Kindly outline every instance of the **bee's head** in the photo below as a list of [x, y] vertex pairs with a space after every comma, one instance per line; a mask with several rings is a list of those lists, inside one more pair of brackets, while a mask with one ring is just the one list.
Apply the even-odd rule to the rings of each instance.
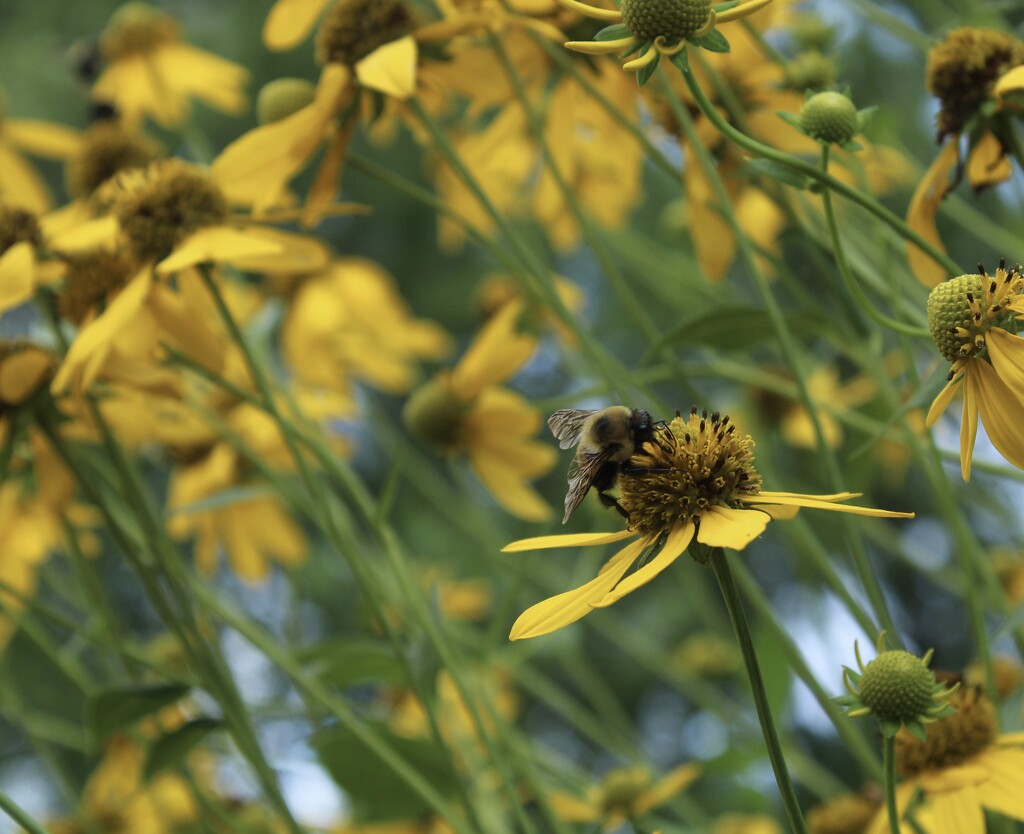
[[634, 409], [631, 413], [630, 422], [630, 426], [634, 436], [642, 440], [646, 440], [650, 438], [653, 432], [654, 422], [651, 416], [646, 410]]

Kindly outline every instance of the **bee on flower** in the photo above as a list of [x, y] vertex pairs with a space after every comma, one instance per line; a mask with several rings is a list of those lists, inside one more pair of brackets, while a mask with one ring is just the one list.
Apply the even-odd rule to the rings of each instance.
[[609, 606], [658, 576], [685, 552], [693, 541], [711, 548], [741, 550], [761, 534], [773, 518], [792, 518], [801, 507], [885, 518], [911, 518], [913, 514], [843, 504], [859, 494], [808, 495], [764, 491], [754, 464], [751, 437], [741, 434], [728, 417], [694, 410], [685, 419], [680, 416], [656, 427], [652, 438], [636, 450], [619, 477], [621, 495], [617, 503], [628, 520], [628, 528], [618, 532], [543, 536], [516, 541], [503, 548], [503, 552], [597, 545], [635, 539], [606, 562], [596, 578], [580, 587], [541, 601], [523, 613], [514, 624], [509, 639], [516, 640], [547, 634], [571, 624], [597, 608]]

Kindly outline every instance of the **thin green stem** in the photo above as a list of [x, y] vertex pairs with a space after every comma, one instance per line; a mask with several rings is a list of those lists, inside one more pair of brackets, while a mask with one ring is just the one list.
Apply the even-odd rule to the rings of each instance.
[[886, 805], [891, 834], [901, 834], [901, 829], [895, 791], [895, 736], [884, 735], [883, 747], [884, 787]]
[[50, 834], [50, 832], [33, 818], [8, 796], [6, 792], [0, 790], [0, 808], [15, 822], [31, 834]]
[[752, 690], [754, 702], [769, 757], [790, 826], [795, 834], [807, 834], [806, 825], [788, 771], [771, 712], [755, 649], [741, 599], [729, 566], [726, 553], [719, 547], [711, 550], [710, 561], [721, 590], [725, 604], [739, 644]]

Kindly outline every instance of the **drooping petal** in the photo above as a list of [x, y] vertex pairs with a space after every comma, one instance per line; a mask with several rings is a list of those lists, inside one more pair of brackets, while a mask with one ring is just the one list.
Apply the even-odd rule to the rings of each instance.
[[959, 790], [948, 793], [929, 794], [929, 808], [931, 815], [929, 834], [985, 834], [985, 826], [983, 810], [975, 787], [967, 786]]
[[526, 610], [515, 622], [510, 633], [510, 640], [524, 639], [543, 635], [564, 627], [580, 619], [592, 610], [592, 603], [600, 599], [618, 582], [647, 544], [644, 538], [626, 546], [609, 560], [596, 578], [580, 587], [547, 599]]
[[1001, 183], [1012, 177], [1012, 165], [1000, 142], [992, 132], [985, 132], [971, 150], [967, 160], [966, 170], [968, 179], [973, 188], [979, 189]]
[[321, 12], [331, 0], [277, 0], [265, 20], [263, 31], [263, 43], [269, 49], [275, 51], [288, 50], [298, 45], [308, 36]]
[[536, 346], [536, 338], [516, 332], [516, 326], [523, 308], [521, 302], [513, 301], [506, 304], [485, 326], [451, 374], [452, 385], [458, 395], [468, 400], [474, 398], [487, 386], [499, 384], [514, 375], [531, 356]]
[[601, 819], [601, 809], [597, 804], [587, 802], [568, 793], [560, 791], [555, 791], [548, 795], [547, 799], [552, 809], [559, 818], [567, 822], [595, 822]]
[[362, 86], [403, 100], [414, 94], [416, 87], [416, 72], [418, 56], [418, 49], [415, 39], [410, 35], [380, 46], [355, 65], [356, 76]]
[[854, 492], [845, 492], [830, 494], [806, 494], [783, 491], [761, 491], [745, 500], [749, 503], [772, 503], [777, 498], [789, 498], [810, 499], [821, 502], [835, 503], [847, 501], [854, 498], [861, 497], [864, 493]]
[[545, 549], [593, 546], [617, 542], [637, 535], [633, 530], [626, 530], [610, 533], [591, 533], [563, 534], [534, 537], [515, 541], [503, 547], [501, 551], [506, 553], [523, 552]]
[[50, 193], [43, 180], [26, 159], [0, 141], [0, 197], [8, 204], [15, 207], [23, 208], [38, 214], [49, 210], [52, 205]]
[[[959, 163], [958, 137], [953, 137], [942, 149], [920, 183], [912, 198], [908, 209], [907, 224], [940, 251], [945, 251], [935, 221], [936, 214], [943, 199], [950, 189], [949, 176]], [[910, 267], [918, 279], [927, 287], [931, 288], [942, 282], [946, 276], [946, 270], [916, 245], [908, 241], [907, 246], [907, 256]]]
[[33, 247], [28, 241], [22, 241], [12, 246], [0, 256], [0, 313], [16, 307], [32, 297], [35, 285], [35, 259]]
[[847, 505], [830, 501], [823, 501], [813, 496], [801, 496], [797, 495], [785, 496], [768, 493], [768, 500], [760, 500], [766, 497], [763, 493], [759, 496], [739, 499], [749, 504], [778, 504], [784, 506], [791, 506], [834, 511], [866, 516], [890, 518], [913, 518], [914, 514], [873, 508]]
[[[972, 363], [966, 376], [965, 404], [968, 400], [977, 403], [977, 411], [992, 444], [1006, 460], [1018, 468], [1024, 469], [1024, 433], [1020, 429], [1024, 406], [988, 363], [981, 359]], [[965, 406], [965, 420], [967, 415]]]
[[642, 793], [633, 804], [633, 810], [636, 816], [641, 816], [656, 807], [668, 801], [684, 790], [700, 776], [701, 771], [699, 765], [688, 763], [674, 769], [659, 780], [650, 788]]
[[55, 251], [65, 253], [81, 252], [99, 248], [108, 249], [115, 248], [120, 230], [120, 226], [115, 216], [105, 216], [72, 227], [58, 233], [49, 241], [50, 248]]
[[646, 564], [627, 577], [601, 599], [593, 603], [594, 607], [607, 607], [653, 579], [675, 561], [689, 546], [695, 531], [695, 525], [691, 520], [684, 523], [676, 525], [669, 534], [660, 552]]
[[471, 466], [488, 491], [502, 507], [517, 517], [530, 521], [543, 521], [551, 515], [552, 510], [536, 490], [526, 483], [523, 476], [510, 467], [507, 459], [493, 454], [488, 450], [470, 450], [469, 457]]
[[1017, 91], [1024, 89], [1024, 65], [1014, 68], [1003, 74], [998, 80], [994, 86], [993, 91], [996, 96], [1000, 98], [1007, 93]]
[[38, 388], [44, 377], [54, 364], [54, 356], [47, 352], [36, 348], [28, 348], [8, 356], [0, 365], [0, 400], [8, 404], [19, 404]]
[[713, 506], [701, 516], [697, 537], [698, 541], [711, 547], [720, 547], [741, 550], [762, 533], [771, 519], [767, 513], [756, 510], [744, 510], [721, 506]]
[[996, 327], [989, 330], [986, 336], [986, 345], [992, 365], [999, 377], [1024, 404], [1024, 338], [1012, 334], [1000, 328]]
[[985, 808], [1019, 821], [1024, 821], [1024, 792], [1021, 787], [1024, 776], [1024, 750], [993, 748], [985, 751], [982, 755], [986, 767], [990, 773], [989, 779], [977, 786], [978, 797]]
[[951, 380], [947, 383], [934, 400], [927, 415], [925, 425], [930, 428], [937, 420], [946, 409], [959, 389], [963, 382], [963, 375], [961, 374]]
[[963, 481], [970, 482], [973, 453], [975, 447], [978, 424], [978, 400], [968, 379], [974, 371], [970, 367], [964, 375], [968, 383], [964, 390], [962, 410], [960, 438], [961, 468]]
[[38, 120], [26, 119], [13, 119], [4, 121], [3, 131], [5, 138], [20, 149], [33, 155], [64, 160], [78, 153], [81, 146], [81, 133], [74, 129], [61, 125]]

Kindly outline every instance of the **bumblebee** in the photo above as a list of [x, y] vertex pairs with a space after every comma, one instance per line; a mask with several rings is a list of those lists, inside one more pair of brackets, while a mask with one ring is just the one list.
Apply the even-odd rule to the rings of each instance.
[[576, 445], [576, 454], [568, 473], [568, 489], [565, 500], [565, 512], [562, 523], [565, 524], [592, 487], [596, 490], [603, 506], [616, 508], [622, 515], [626, 514], [615, 498], [607, 494], [615, 485], [622, 470], [634, 453], [646, 441], [652, 440], [655, 424], [648, 412], [619, 405], [597, 410], [564, 409], [555, 412], [548, 419], [548, 425], [563, 450]]

